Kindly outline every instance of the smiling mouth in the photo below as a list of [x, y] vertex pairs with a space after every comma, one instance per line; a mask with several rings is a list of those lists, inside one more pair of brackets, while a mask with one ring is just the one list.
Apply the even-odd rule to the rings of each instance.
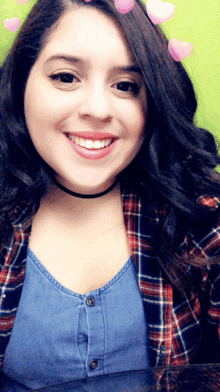
[[68, 138], [77, 145], [86, 149], [97, 150], [103, 149], [107, 147], [111, 144], [112, 144], [113, 140], [112, 138], [105, 139], [101, 140], [93, 140], [84, 138], [80, 138], [76, 136], [69, 134], [68, 133]]

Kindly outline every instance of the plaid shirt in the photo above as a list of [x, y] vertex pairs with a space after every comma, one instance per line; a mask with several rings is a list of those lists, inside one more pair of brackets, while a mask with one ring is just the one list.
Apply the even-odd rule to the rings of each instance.
[[[220, 266], [216, 265], [208, 269], [204, 269], [201, 275], [202, 288], [204, 293], [208, 291], [208, 299], [205, 318], [207, 322], [206, 329], [204, 328], [201, 315], [202, 309], [199, 295], [183, 299], [178, 292], [168, 281], [156, 260], [152, 243], [155, 224], [161, 221], [164, 211], [156, 212], [155, 217], [150, 224], [146, 224], [144, 211], [140, 197], [132, 193], [124, 191], [122, 195], [124, 218], [131, 249], [136, 267], [139, 285], [143, 298], [149, 334], [149, 353], [151, 365], [156, 366], [181, 365], [188, 364], [196, 353], [203, 334], [205, 329], [207, 337], [211, 337], [216, 351], [220, 352], [219, 344], [220, 334]], [[14, 232], [10, 244], [4, 251], [0, 259], [1, 268], [0, 279], [0, 362], [1, 366], [4, 358], [4, 353], [11, 334], [22, 289], [25, 271], [26, 256], [31, 227], [27, 227], [27, 215], [31, 205], [23, 204], [10, 214]], [[215, 256], [220, 254], [220, 221], [219, 224], [207, 233], [189, 233], [180, 246], [181, 254], [189, 254], [201, 256]], [[212, 199], [204, 197], [199, 201], [211, 208], [217, 208], [220, 203], [218, 199]], [[188, 267], [192, 269], [196, 267]]]

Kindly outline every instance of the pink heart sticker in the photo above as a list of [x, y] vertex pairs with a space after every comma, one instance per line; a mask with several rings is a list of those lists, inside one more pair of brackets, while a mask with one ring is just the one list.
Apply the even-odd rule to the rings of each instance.
[[133, 8], [134, 4], [134, 0], [115, 0], [115, 5], [117, 9], [120, 13], [124, 14], [128, 12]]
[[3, 21], [4, 27], [8, 30], [12, 32], [14, 32], [19, 28], [20, 24], [20, 19], [16, 17], [11, 19], [6, 19]]
[[15, 0], [18, 4], [23, 5], [29, 2], [31, 0]]
[[168, 48], [171, 55], [175, 61], [180, 61], [190, 56], [193, 51], [193, 46], [191, 43], [187, 42], [182, 42], [178, 39], [174, 38], [169, 41]]
[[167, 2], [164, 3], [160, 0], [148, 0], [146, 5], [146, 9], [149, 17], [154, 24], [159, 24], [169, 20], [170, 19], [174, 16], [176, 10], [175, 6], [171, 3]]

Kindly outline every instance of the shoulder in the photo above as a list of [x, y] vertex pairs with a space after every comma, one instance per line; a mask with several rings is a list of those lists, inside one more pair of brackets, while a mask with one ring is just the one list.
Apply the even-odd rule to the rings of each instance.
[[188, 248], [189, 253], [193, 256], [208, 257], [214, 257], [220, 255], [220, 199], [216, 197], [202, 196], [198, 198], [198, 202], [207, 212], [203, 221], [199, 221], [191, 227], [185, 237], [184, 241], [181, 245], [181, 248]]
[[24, 202], [24, 201], [15, 208], [7, 213], [1, 214], [2, 218], [1, 228], [2, 236], [4, 236], [4, 239], [0, 253], [0, 261], [1, 271], [5, 268], [17, 268], [19, 264], [20, 257], [18, 257], [22, 252], [23, 247], [25, 246], [28, 241], [30, 233], [33, 213], [33, 204], [29, 202]]

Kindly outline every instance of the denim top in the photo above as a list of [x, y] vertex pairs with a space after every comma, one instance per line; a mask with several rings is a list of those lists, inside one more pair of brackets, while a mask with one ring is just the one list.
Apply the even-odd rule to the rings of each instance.
[[45, 268], [29, 248], [27, 256], [26, 274], [22, 292], [11, 337], [7, 347], [3, 367], [3, 371], [10, 377], [25, 385], [31, 389], [35, 389], [83, 378], [119, 372], [143, 369], [148, 368], [148, 339], [147, 326], [141, 294], [138, 285], [132, 255], [119, 272], [102, 288], [89, 292], [84, 295], [78, 294], [62, 286]]

